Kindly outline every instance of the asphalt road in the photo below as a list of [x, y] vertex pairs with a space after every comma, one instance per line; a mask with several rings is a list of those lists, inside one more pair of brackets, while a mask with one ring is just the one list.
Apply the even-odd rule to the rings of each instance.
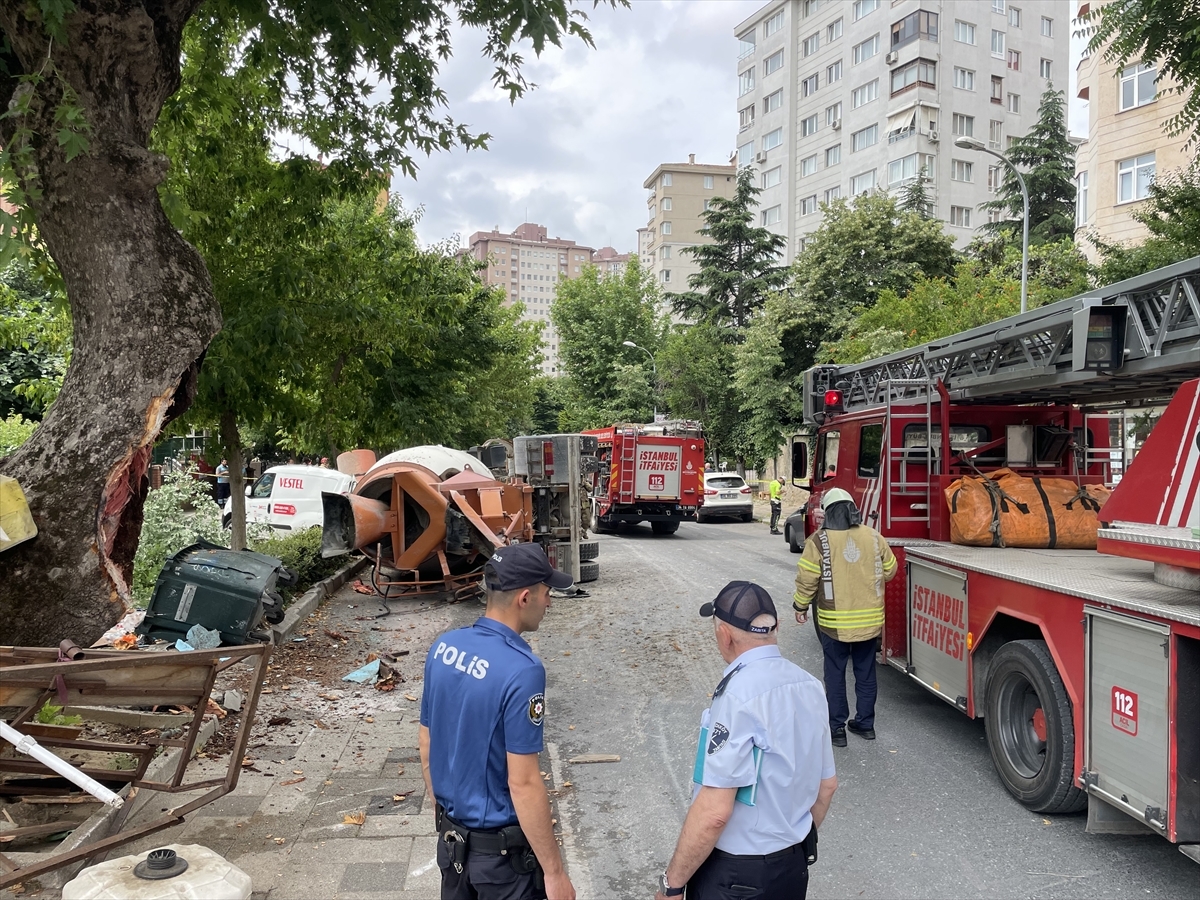
[[[600, 580], [591, 585], [589, 599], [557, 601], [532, 642], [548, 666], [547, 732], [568, 856], [581, 900], [650, 896], [675, 841], [691, 795], [690, 776], [700, 715], [724, 665], [713, 643], [711, 622], [698, 617], [697, 608], [730, 579], [753, 579], [768, 588], [784, 616], [779, 642], [785, 655], [820, 678], [822, 654], [811, 626], [799, 627], [788, 612], [796, 557], [760, 523], [685, 525], [674, 536], [654, 537], [646, 526], [622, 535], [601, 537]], [[1007, 794], [993, 771], [981, 721], [970, 720], [890, 667], [880, 666], [875, 743], [851, 736], [848, 749], [835, 749], [840, 787], [820, 836], [820, 860], [811, 873], [809, 897], [1031, 897], [1200, 897], [1200, 869], [1161, 837], [1085, 835], [1085, 816], [1046, 817], [1028, 812]], [[571, 764], [569, 760], [584, 753], [620, 754], [620, 763]]]

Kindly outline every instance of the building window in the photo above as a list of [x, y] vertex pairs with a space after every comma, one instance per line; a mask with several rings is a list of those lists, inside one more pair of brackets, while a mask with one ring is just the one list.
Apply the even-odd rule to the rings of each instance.
[[813, 154], [801, 160], [801, 177], [808, 177], [816, 174], [818, 170], [818, 154]]
[[819, 32], [813, 34], [804, 40], [802, 46], [803, 56], [806, 57], [818, 51], [820, 43], [820, 37]]
[[1049, 37], [1053, 37], [1054, 28], [1053, 27], [1053, 19], [1043, 16], [1040, 21], [1040, 32], [1042, 36]]
[[671, 245], [664, 245], [660, 248], [659, 255], [659, 259], [669, 259], [671, 256]]
[[852, 90], [852, 109], [858, 108], [877, 99], [878, 95], [878, 78], [868, 83]]
[[965, 90], [971, 91], [975, 91], [975, 71], [956, 67], [954, 69], [954, 87]]
[[1003, 15], [1005, 12], [1005, 0], [992, 0], [992, 12]]
[[829, 43], [840, 38], [843, 33], [843, 19], [839, 18], [828, 25], [826, 29], [826, 43]]
[[1154, 152], [1137, 157], [1123, 160], [1118, 163], [1118, 203], [1142, 200], [1149, 196], [1149, 189], [1155, 177], [1155, 155]]
[[815, 194], [801, 199], [799, 205], [799, 216], [806, 216], [814, 214], [818, 211], [817, 197]]
[[807, 97], [813, 94], [818, 90], [819, 77], [816, 73], [802, 80], [802, 96]]
[[781, 68], [782, 68], [784, 59], [784, 51], [781, 49], [773, 54], [764, 61], [764, 75], [769, 75]]
[[763, 101], [764, 113], [768, 113], [781, 107], [783, 96], [783, 89], [781, 88], [766, 97]]
[[841, 148], [839, 144], [826, 149], [825, 154], [825, 167], [828, 168], [840, 163], [841, 155]]
[[1120, 72], [1120, 110], [1122, 111], [1148, 104], [1156, 100], [1156, 87], [1155, 83], [1157, 75], [1155, 67], [1144, 63], [1127, 67]]
[[672, 186], [672, 173], [664, 173], [661, 178], [661, 187], [668, 187]]
[[1020, 71], [1021, 56], [1020, 51], [1008, 50], [1007, 67], [1008, 69], [1014, 71]]
[[993, 57], [999, 58], [1003, 59], [1005, 54], [1005, 31], [991, 30], [991, 53]]
[[738, 163], [739, 167], [744, 167], [753, 163], [753, 141], [743, 144], [738, 147]]
[[952, 117], [952, 133], [957, 136], [973, 136], [973, 131], [974, 117], [955, 113]]
[[764, 22], [764, 37], [768, 37], [781, 29], [783, 25], [784, 15], [784, 11], [781, 9]]
[[936, 64], [932, 61], [924, 59], [917, 59], [893, 71], [891, 75], [891, 95], [894, 96], [916, 85], [920, 85], [932, 87], [936, 86]]
[[854, 46], [852, 55], [853, 59], [853, 64], [857, 65], [872, 57], [878, 53], [879, 47], [879, 40], [878, 33], [870, 38]]
[[880, 0], [854, 0], [853, 9], [853, 20], [857, 21], [879, 8]]
[[656, 217], [657, 210], [657, 206], [654, 204], [649, 204], [649, 219], [652, 220]]
[[989, 166], [987, 172], [987, 187], [988, 193], [993, 194], [998, 193], [1003, 181], [1003, 170], [1001, 166]]
[[671, 279], [671, 270], [665, 269], [660, 271], [660, 280], [664, 283], [669, 283]]
[[776, 205], [762, 211], [761, 216], [761, 222], [764, 227], [775, 225], [779, 223], [781, 219], [781, 205]]
[[710, 199], [705, 199], [703, 202], [703, 208], [702, 206], [703, 211], [708, 211], [712, 207], [713, 201]]
[[661, 203], [661, 207], [663, 211], [668, 211], [672, 209], [672, 199], [668, 197], [664, 197]]
[[955, 206], [950, 206], [950, 225], [967, 228], [971, 227], [971, 209], [967, 207]]
[[738, 60], [744, 59], [755, 52], [755, 31], [752, 29], [739, 37], [739, 49]]
[[739, 74], [739, 82], [738, 97], [743, 96], [754, 89], [754, 69], [751, 68]]
[[782, 166], [777, 166], [761, 174], [761, 184], [763, 189], [769, 188], [780, 184], [782, 179]]
[[994, 150], [1001, 150], [1003, 141], [1003, 120], [990, 120], [989, 129], [988, 148]]
[[843, 62], [839, 60], [827, 67], [826, 74], [827, 84], [831, 84], [841, 79], [843, 71]]
[[956, 181], [969, 183], [973, 181], [973, 165], [970, 161], [956, 160], [952, 160], [951, 180]]
[[781, 145], [783, 131], [782, 126], [763, 136], [762, 149], [765, 152]]
[[872, 170], [855, 176], [851, 179], [850, 188], [851, 194], [856, 196], [871, 191], [875, 186], [875, 170]]
[[840, 101], [826, 108], [825, 112], [826, 124], [832, 127], [835, 122], [839, 121], [842, 117], [842, 104]]
[[1022, 23], [1021, 10], [1015, 7], [1009, 7], [1008, 14], [1009, 25], [1014, 28], [1020, 28]]
[[1010, 92], [1007, 96], [1007, 107], [1009, 112], [1014, 113], [1020, 113], [1020, 96]]
[[1081, 227], [1085, 225], [1087, 221], [1088, 209], [1088, 174], [1086, 171], [1078, 173], [1077, 178], [1076, 217], [1076, 227]]
[[739, 132], [747, 130], [753, 125], [755, 113], [755, 104], [739, 110]]
[[810, 136], [817, 133], [819, 126], [819, 115], [814, 113], [801, 121], [801, 134], [805, 137]]
[[828, 204], [841, 196], [841, 190], [840, 185], [827, 189], [824, 193], [824, 202]]
[[936, 42], [938, 38], [938, 14], [919, 10], [906, 16], [892, 25], [891, 34], [891, 48], [895, 49], [919, 38]]
[[993, 75], [991, 78], [991, 102], [999, 104], [1003, 103], [1003, 77]]
[[664, 221], [661, 225], [661, 234], [666, 235], [672, 233], [671, 222], [669, 221]]
[[703, 178], [703, 185], [704, 189], [710, 190], [714, 188], [714, 176], [710, 175], [704, 175]]
[[857, 152], [872, 146], [878, 142], [878, 125], [874, 124], [857, 132], [852, 135], [852, 152]]
[[1040, 61], [1040, 67], [1039, 71], [1041, 77], [1048, 80], [1052, 79], [1052, 61], [1043, 57]]
[[956, 20], [954, 24], [954, 40], [963, 43], [971, 45], [975, 45], [976, 41], [975, 36], [975, 25], [961, 21]]

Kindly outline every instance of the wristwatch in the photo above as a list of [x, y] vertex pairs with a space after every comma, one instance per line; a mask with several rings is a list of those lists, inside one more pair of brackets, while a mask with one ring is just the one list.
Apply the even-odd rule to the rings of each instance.
[[684, 892], [684, 887], [671, 887], [667, 879], [666, 870], [659, 877], [659, 892], [665, 896], [672, 897], [681, 896]]

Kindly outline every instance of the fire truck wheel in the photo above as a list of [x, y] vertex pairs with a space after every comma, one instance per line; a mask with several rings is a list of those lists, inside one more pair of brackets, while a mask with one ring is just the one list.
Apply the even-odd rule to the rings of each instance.
[[599, 566], [598, 562], [590, 561], [580, 563], [580, 574], [579, 583], [585, 583], [597, 580], [599, 576]]
[[1074, 727], [1070, 701], [1045, 641], [1017, 640], [1005, 644], [995, 653], [988, 676], [985, 705], [987, 739], [996, 769], [1004, 785], [1017, 800], [1034, 812], [1060, 814], [1078, 812], [1086, 807], [1087, 795], [1074, 785]]
[[584, 561], [596, 559], [599, 553], [599, 543], [596, 541], [585, 541], [579, 543], [579, 560]]
[[656, 535], [668, 535], [676, 533], [679, 527], [679, 522], [674, 522], [657, 521], [651, 522], [652, 532]]
[[597, 516], [594, 522], [593, 531], [598, 534], [609, 534], [616, 533], [617, 529], [616, 523], [609, 521], [603, 516]]

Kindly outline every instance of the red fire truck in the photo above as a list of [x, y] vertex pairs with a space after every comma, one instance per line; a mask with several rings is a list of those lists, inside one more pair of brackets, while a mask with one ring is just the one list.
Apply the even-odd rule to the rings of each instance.
[[[816, 429], [811, 468], [804, 443], [793, 443], [793, 472], [811, 472], [812, 495], [803, 512], [805, 535], [820, 525], [820, 495], [834, 487], [850, 490], [868, 523], [887, 536], [902, 564], [902, 575], [887, 585], [882, 659], [969, 716], [982, 718], [997, 774], [1015, 798], [1035, 812], [1064, 813], [1088, 809], [1089, 831], [1153, 830], [1200, 862], [1200, 380], [1194, 380], [1200, 361], [1200, 261], [1199, 257], [1118, 284], [863, 364], [818, 366], [805, 374], [806, 421]], [[1098, 551], [965, 546], [950, 543], [950, 513], [944, 490], [956, 479], [1005, 468], [1029, 476], [1059, 476], [1081, 485], [1120, 482], [1099, 512]], [[1124, 466], [1127, 408], [1159, 405], [1170, 403], [1132, 464]]]
[[697, 421], [674, 420], [652, 424], [617, 424], [609, 428], [583, 432], [597, 437], [600, 466], [592, 484], [593, 522], [592, 530], [598, 533], [613, 533], [623, 523], [649, 522], [655, 534], [674, 534], [682, 521], [694, 521], [703, 496], [702, 477], [705, 451], [702, 428]]

